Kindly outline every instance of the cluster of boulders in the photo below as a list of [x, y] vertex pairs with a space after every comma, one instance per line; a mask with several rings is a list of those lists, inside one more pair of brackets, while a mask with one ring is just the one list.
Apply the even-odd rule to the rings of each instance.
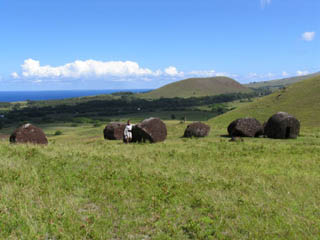
[[[243, 118], [237, 119], [230, 123], [227, 130], [232, 141], [242, 141], [241, 137], [258, 137], [262, 136], [279, 139], [295, 139], [299, 135], [300, 127], [300, 122], [295, 117], [284, 112], [278, 112], [269, 118], [269, 120], [262, 125], [259, 121], [253, 118]], [[155, 143], [164, 141], [167, 136], [167, 129], [165, 123], [158, 118], [148, 118], [137, 124], [132, 126], [132, 137], [131, 142], [146, 142]], [[28, 123], [23, 125], [15, 130], [12, 134], [9, 139], [11, 143], [22, 143], [45, 144], [49, 144], [46, 136], [42, 130]], [[184, 132], [183, 137], [189, 138], [194, 137], [199, 138], [208, 136], [210, 132], [210, 126], [200, 122], [195, 122], [188, 125]], [[112, 140], [124, 140], [124, 131], [126, 123], [112, 122], [106, 126], [103, 132], [105, 139]]]
[[[148, 118], [132, 127], [132, 138], [131, 142], [145, 142], [147, 141], [151, 143], [161, 142], [165, 140], [167, 136], [167, 130], [166, 126], [164, 122], [158, 118]], [[208, 136], [210, 131], [210, 127], [204, 123], [198, 122], [194, 122], [196, 123], [189, 124], [185, 130], [183, 137], [189, 138], [192, 137], [203, 137]], [[105, 127], [104, 132], [104, 138], [110, 140], [117, 140], [124, 139], [123, 133], [124, 133], [125, 123], [110, 123]], [[120, 134], [116, 136], [117, 133], [121, 133], [121, 137]]]
[[262, 125], [259, 121], [253, 118], [243, 118], [237, 119], [231, 123], [228, 127], [228, 133], [231, 138], [238, 137], [257, 137], [264, 136], [269, 138], [282, 139], [295, 139], [299, 135], [300, 129], [300, 122], [293, 116], [287, 113], [283, 112], [278, 112], [269, 118], [269, 120]]
[[[158, 118], [148, 118], [138, 124], [132, 126], [132, 137], [131, 142], [145, 142], [147, 141], [151, 143], [161, 142], [165, 140], [167, 136], [167, 130], [166, 126], [163, 121]], [[124, 139], [124, 131], [126, 124], [124, 123], [110, 123], [105, 127], [104, 132], [104, 138], [110, 140], [119, 140]]]
[[[166, 126], [164, 122], [158, 118], [148, 118], [137, 124], [132, 126], [132, 137], [131, 142], [147, 142], [154, 143], [161, 142], [165, 140], [167, 136], [167, 130]], [[49, 144], [46, 136], [42, 130], [29, 123], [23, 125], [15, 130], [12, 134], [9, 139], [11, 143], [22, 143], [45, 144]], [[106, 126], [103, 132], [105, 139], [112, 140], [124, 140], [124, 130], [127, 124], [118, 122], [112, 122]], [[198, 122], [196, 122], [187, 126], [186, 131], [185, 129], [184, 137], [204, 137], [209, 134], [210, 128], [208, 125]]]

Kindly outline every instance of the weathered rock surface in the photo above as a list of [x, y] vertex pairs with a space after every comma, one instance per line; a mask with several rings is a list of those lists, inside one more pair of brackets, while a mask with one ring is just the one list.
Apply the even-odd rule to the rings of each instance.
[[163, 121], [158, 118], [148, 118], [133, 127], [132, 132], [133, 137], [132, 141], [135, 142], [142, 142], [148, 141], [152, 143], [160, 142], [165, 140], [167, 136], [167, 130], [166, 126]]
[[281, 139], [295, 139], [299, 135], [300, 129], [300, 121], [293, 116], [285, 112], [278, 112], [269, 118], [265, 127], [264, 132], [265, 130], [265, 135], [270, 138]]
[[46, 136], [42, 130], [29, 123], [27, 124], [25, 124], [15, 130], [11, 135], [9, 139], [10, 142], [13, 143], [24, 143], [43, 144], [48, 144], [48, 140], [47, 140]]
[[110, 122], [105, 128], [103, 132], [104, 134], [104, 138], [110, 140], [122, 140], [123, 138], [124, 132], [124, 128], [125, 130], [126, 125], [125, 123], [115, 122]]
[[203, 123], [199, 122], [195, 122], [193, 123], [188, 125], [186, 129], [185, 130], [183, 138], [184, 137], [204, 137], [209, 135], [210, 130], [210, 126], [207, 125]]
[[241, 118], [239, 119], [234, 120], [236, 121], [231, 122], [229, 126], [228, 127], [228, 132], [230, 137], [257, 137], [263, 134], [263, 127], [259, 121], [254, 118]]

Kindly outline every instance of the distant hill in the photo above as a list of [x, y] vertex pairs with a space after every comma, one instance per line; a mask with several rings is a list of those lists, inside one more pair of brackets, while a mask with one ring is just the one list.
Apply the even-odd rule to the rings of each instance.
[[320, 72], [315, 73], [302, 76], [298, 76], [294, 77], [281, 79], [268, 81], [259, 82], [255, 82], [243, 85], [249, 88], [255, 88], [266, 87], [275, 88], [277, 89], [281, 87], [289, 85], [294, 83], [299, 82], [305, 79], [307, 79], [313, 77], [320, 76]]
[[263, 123], [265, 121], [273, 114], [279, 111], [285, 111], [297, 117], [301, 122], [303, 127], [320, 127], [320, 75], [312, 77], [291, 85], [281, 90], [279, 90], [270, 95], [258, 99], [251, 103], [242, 106], [232, 111], [226, 113], [210, 120], [212, 124], [218, 125], [222, 127], [227, 127], [230, 122], [235, 119], [245, 117], [255, 117]]
[[144, 98], [158, 98], [163, 97], [167, 98], [180, 97], [197, 97], [211, 95], [209, 96], [229, 93], [240, 92], [244, 93], [246, 92], [250, 92], [251, 90], [232, 79], [227, 77], [212, 77], [210, 78], [192, 78], [172, 83], [164, 86], [160, 88], [144, 94], [140, 94], [138, 95]]

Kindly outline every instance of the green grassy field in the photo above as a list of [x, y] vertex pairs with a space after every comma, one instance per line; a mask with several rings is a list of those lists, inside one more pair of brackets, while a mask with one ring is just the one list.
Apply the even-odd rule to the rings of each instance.
[[[124, 144], [119, 141], [105, 141], [102, 136], [103, 127], [92, 128], [92, 124], [73, 127], [66, 125], [45, 125], [41, 126], [49, 137], [49, 146], [19, 145], [9, 145], [7, 135], [12, 129], [0, 130], [3, 138], [0, 142], [0, 184], [1, 188], [0, 209], [0, 239], [320, 239], [320, 128], [303, 128], [300, 137], [296, 140], [247, 139], [243, 142], [236, 143], [228, 142], [229, 138], [221, 137], [227, 130], [211, 123], [212, 129], [209, 137], [202, 139], [180, 139], [186, 126], [178, 121], [167, 121], [168, 138], [165, 142], [156, 144]], [[54, 136], [55, 130], [61, 130], [63, 134], [59, 136]]]

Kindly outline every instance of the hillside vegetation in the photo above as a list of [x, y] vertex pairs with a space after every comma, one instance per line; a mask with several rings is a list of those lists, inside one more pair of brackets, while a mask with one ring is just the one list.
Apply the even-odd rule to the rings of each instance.
[[270, 95], [257, 99], [253, 102], [245, 105], [211, 120], [212, 124], [218, 124], [222, 126], [226, 126], [234, 119], [248, 116], [249, 117], [254, 117], [261, 121], [265, 121], [273, 114], [279, 111], [285, 111], [297, 117], [301, 121], [302, 127], [320, 127], [320, 75], [317, 76], [307, 79], [289, 86], [281, 90], [279, 90]]
[[318, 73], [308, 74], [310, 75], [299, 76], [288, 78], [281, 79], [268, 81], [259, 82], [255, 82], [243, 85], [250, 88], [259, 88], [264, 87], [275, 88], [280, 88], [294, 83], [299, 82], [312, 77], [320, 76], [320, 72], [316, 72]]
[[49, 101], [29, 101], [22, 103], [0, 103], [0, 114], [4, 114], [4, 118], [0, 118], [0, 128], [15, 125], [24, 122], [44, 123], [71, 122], [77, 123], [104, 122], [109, 120], [138, 115], [142, 117], [151, 115], [160, 117], [164, 119], [179, 119], [176, 117], [184, 118], [185, 115], [189, 120], [203, 120], [196, 116], [207, 115], [206, 120], [229, 110], [231, 108], [225, 103], [240, 100], [250, 99], [265, 94], [269, 92], [256, 90], [249, 93], [231, 93], [212, 96], [187, 98], [168, 98], [148, 99], [138, 98], [134, 95], [108, 96], [107, 95], [97, 96], [90, 100], [91, 98], [68, 99]]
[[222, 94], [229, 93], [235, 93], [239, 92], [243, 93], [247, 93], [251, 92], [251, 90], [232, 79], [227, 77], [212, 77], [210, 78], [192, 78], [172, 83], [164, 86], [160, 88], [144, 94], [139, 94], [140, 97], [147, 98], [158, 98], [165, 97], [163, 98], [186, 97], [192, 97], [209, 96]]

